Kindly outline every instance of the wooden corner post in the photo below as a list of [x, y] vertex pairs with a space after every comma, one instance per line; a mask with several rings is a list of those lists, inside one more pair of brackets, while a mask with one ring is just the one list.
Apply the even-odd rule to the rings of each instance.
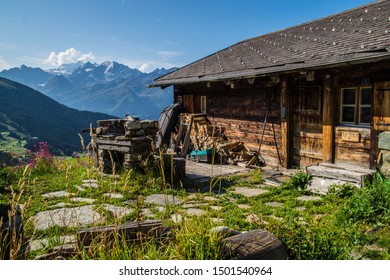
[[334, 99], [331, 86], [331, 82], [328, 77], [324, 79], [323, 94], [323, 150], [322, 148], [323, 156], [323, 162], [333, 162], [334, 136], [334, 116], [335, 112]]
[[290, 134], [291, 122], [291, 117], [290, 103], [288, 93], [287, 81], [282, 81], [281, 88], [281, 133], [282, 137], [280, 157], [281, 157], [282, 166], [286, 168], [290, 168], [291, 156], [291, 138]]

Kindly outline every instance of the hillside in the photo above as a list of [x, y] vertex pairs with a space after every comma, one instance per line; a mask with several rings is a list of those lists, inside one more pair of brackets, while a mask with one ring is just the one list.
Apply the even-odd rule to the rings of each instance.
[[16, 82], [6, 79], [0, 77], [0, 133], [3, 140], [2, 141], [14, 139], [20, 144], [26, 143], [27, 147], [32, 147], [32, 145], [39, 141], [43, 141], [48, 142], [53, 152], [57, 154], [71, 154], [72, 152], [81, 150], [80, 139], [78, 135], [83, 128], [87, 128], [91, 125], [96, 126], [97, 120], [113, 118], [111, 115], [75, 110], [60, 104], [41, 93], [33, 89]]

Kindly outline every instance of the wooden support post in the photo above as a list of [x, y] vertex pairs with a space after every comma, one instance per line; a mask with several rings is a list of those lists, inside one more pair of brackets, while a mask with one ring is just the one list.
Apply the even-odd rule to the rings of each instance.
[[286, 168], [290, 167], [291, 163], [291, 142], [292, 140], [290, 131], [291, 129], [291, 114], [289, 97], [288, 95], [287, 82], [283, 80], [281, 88], [281, 132], [282, 138], [280, 150], [280, 155], [282, 166]]
[[189, 125], [188, 125], [185, 137], [183, 144], [183, 149], [182, 147], [181, 154], [182, 156], [186, 156], [189, 147], [190, 141], [191, 131], [194, 119], [194, 115], [192, 115], [190, 121]]
[[335, 111], [334, 100], [331, 85], [329, 78], [326, 78], [324, 82], [323, 97], [323, 149], [322, 147], [323, 161], [326, 162], [333, 162], [334, 136], [334, 117]]

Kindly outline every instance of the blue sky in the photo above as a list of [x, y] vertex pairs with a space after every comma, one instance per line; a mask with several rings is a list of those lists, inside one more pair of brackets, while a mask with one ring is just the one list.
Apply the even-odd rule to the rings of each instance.
[[176, 0], [7, 0], [0, 0], [0, 70], [18, 66], [23, 64], [44, 69], [57, 68], [60, 64], [81, 61], [89, 61], [100, 63], [110, 59], [147, 72], [159, 67], [180, 67], [227, 47], [242, 40], [302, 23], [366, 4], [373, 0], [243, 0], [239, 1], [217, 0], [198, 0], [194, 1]]

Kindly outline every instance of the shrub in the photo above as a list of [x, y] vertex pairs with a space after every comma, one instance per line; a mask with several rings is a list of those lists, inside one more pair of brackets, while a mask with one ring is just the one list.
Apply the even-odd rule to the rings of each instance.
[[42, 173], [49, 172], [53, 171], [53, 170], [55, 166], [55, 159], [52, 153], [51, 153], [47, 142], [39, 142], [39, 144], [38, 145], [34, 145], [34, 151], [29, 150], [28, 152], [29, 160], [29, 166], [34, 170], [37, 172]]
[[11, 167], [9, 167], [1, 165], [0, 168], [0, 192], [1, 192], [7, 187], [12, 184], [12, 183], [16, 178], [16, 176]]
[[352, 243], [351, 235], [345, 228], [341, 228], [334, 225], [315, 221], [297, 221], [292, 218], [277, 224], [271, 224], [267, 229], [274, 233], [283, 243], [286, 247], [289, 259], [302, 260], [326, 260], [347, 259], [351, 258], [349, 254]]
[[288, 184], [289, 184], [289, 186], [299, 191], [303, 191], [307, 189], [308, 184], [310, 183], [312, 179], [311, 175], [304, 172], [304, 171], [301, 170], [293, 176], [291, 178]]
[[350, 197], [354, 194], [357, 189], [357, 187], [353, 185], [348, 184], [345, 184], [341, 185], [331, 185], [329, 188], [328, 195], [333, 195], [337, 197], [338, 198], [345, 199]]
[[379, 222], [388, 223], [390, 220], [390, 180], [385, 180], [378, 172], [373, 176], [373, 181], [366, 187], [357, 190], [346, 202], [338, 217], [340, 221], [345, 220], [351, 223], [361, 222], [362, 223], [375, 223]]

